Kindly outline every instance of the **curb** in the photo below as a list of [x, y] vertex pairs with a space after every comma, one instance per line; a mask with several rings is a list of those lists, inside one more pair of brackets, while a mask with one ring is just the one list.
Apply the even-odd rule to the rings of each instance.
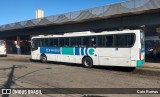
[[8, 54], [7, 57], [16, 57], [27, 58], [25, 57], [29, 58], [32, 56], [30, 55], [18, 55], [12, 54]]

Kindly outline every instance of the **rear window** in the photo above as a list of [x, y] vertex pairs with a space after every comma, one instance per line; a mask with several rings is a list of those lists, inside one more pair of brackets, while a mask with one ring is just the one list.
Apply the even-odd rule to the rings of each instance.
[[122, 48], [120, 47], [125, 48], [130, 48], [134, 45], [135, 41], [135, 34], [134, 33], [130, 33], [128, 34], [122, 34], [116, 35], [115, 39], [116, 37], [115, 42], [115, 47], [119, 47]]

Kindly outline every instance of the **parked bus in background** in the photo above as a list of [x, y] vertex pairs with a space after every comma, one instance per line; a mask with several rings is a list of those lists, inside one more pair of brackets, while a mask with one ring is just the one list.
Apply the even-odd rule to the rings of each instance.
[[145, 55], [144, 38], [144, 32], [143, 32], [139, 30], [125, 30], [121, 31], [104, 31], [100, 33], [94, 33], [89, 31], [85, 32], [65, 33], [67, 34], [62, 35], [44, 36], [42, 36], [32, 37], [32, 49], [31, 54], [32, 60], [39, 60], [42, 62], [52, 61], [61, 62], [74, 63], [83, 64], [85, 68], [86, 67], [92, 67], [93, 65], [114, 66], [133, 67], [133, 68], [137, 67], [141, 67], [144, 62]]
[[7, 56], [6, 48], [6, 44], [4, 40], [0, 40], [0, 56]]

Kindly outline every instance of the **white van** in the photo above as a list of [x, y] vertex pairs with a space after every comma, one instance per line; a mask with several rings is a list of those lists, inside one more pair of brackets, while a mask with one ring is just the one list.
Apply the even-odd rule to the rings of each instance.
[[0, 56], [7, 56], [6, 48], [6, 44], [4, 40], [0, 40]]

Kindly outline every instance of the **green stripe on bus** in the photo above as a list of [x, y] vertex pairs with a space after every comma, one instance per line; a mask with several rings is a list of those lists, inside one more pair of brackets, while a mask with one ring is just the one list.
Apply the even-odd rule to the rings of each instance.
[[67, 47], [62, 47], [62, 55], [74, 55], [74, 53], [73, 48]]

